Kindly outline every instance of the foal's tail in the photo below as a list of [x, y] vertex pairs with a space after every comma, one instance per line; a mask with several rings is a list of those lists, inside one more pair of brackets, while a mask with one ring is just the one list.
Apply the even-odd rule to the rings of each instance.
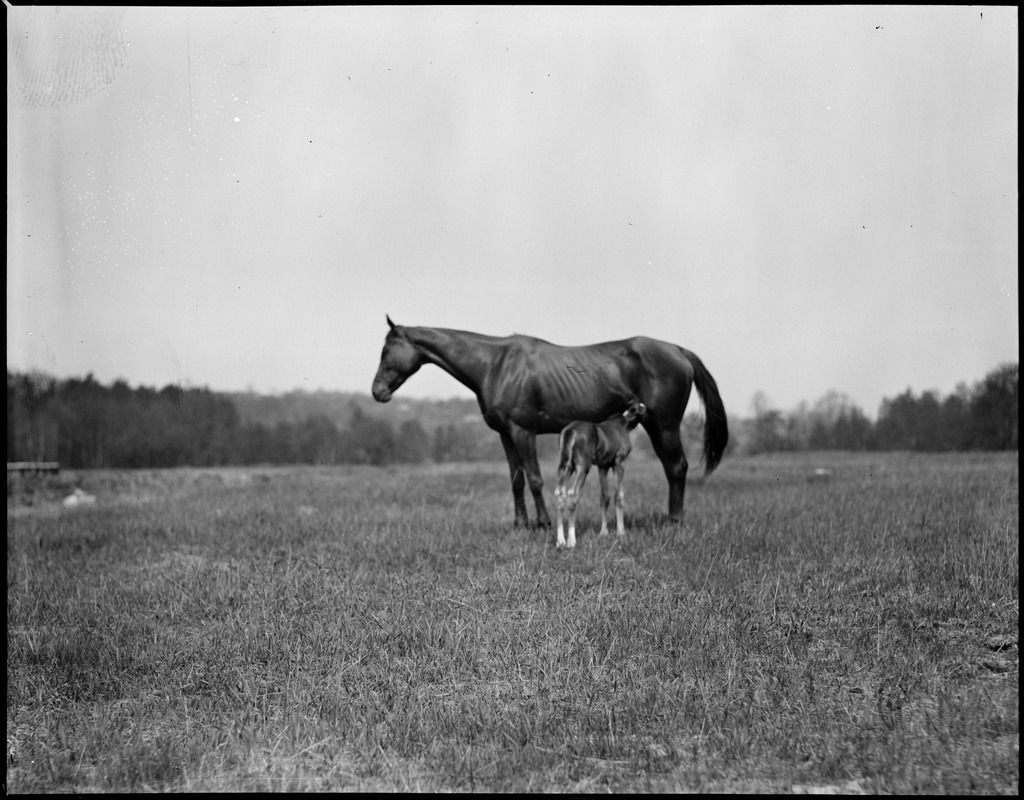
[[705, 417], [704, 448], [703, 453], [706, 475], [711, 473], [720, 462], [728, 441], [728, 425], [725, 409], [715, 380], [699, 358], [691, 352], [687, 351], [687, 356], [694, 368], [694, 385], [705, 407]]

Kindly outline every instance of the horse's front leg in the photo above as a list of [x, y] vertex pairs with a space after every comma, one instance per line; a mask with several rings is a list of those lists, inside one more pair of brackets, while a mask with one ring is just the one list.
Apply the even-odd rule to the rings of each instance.
[[526, 507], [524, 490], [526, 477], [516, 445], [509, 433], [502, 432], [500, 437], [509, 467], [514, 506], [514, 526], [525, 528], [529, 525]]
[[510, 432], [521, 463], [525, 472], [525, 477], [533, 496], [537, 514], [537, 527], [551, 528], [551, 520], [547, 510], [543, 494], [543, 480], [537, 459], [536, 448], [536, 436], [534, 432], [518, 427], [513, 427]]

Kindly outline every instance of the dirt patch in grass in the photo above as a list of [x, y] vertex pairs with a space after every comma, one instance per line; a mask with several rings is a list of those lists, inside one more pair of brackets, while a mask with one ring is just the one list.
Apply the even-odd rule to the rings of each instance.
[[8, 513], [24, 513], [30, 509], [53, 511], [74, 505], [64, 503], [78, 491], [94, 498], [96, 503], [107, 504], [143, 503], [160, 499], [175, 498], [202, 491], [212, 491], [224, 488], [243, 489], [269, 481], [284, 470], [276, 468], [179, 468], [164, 470], [63, 470], [56, 475], [38, 474], [8, 474], [7, 483]]

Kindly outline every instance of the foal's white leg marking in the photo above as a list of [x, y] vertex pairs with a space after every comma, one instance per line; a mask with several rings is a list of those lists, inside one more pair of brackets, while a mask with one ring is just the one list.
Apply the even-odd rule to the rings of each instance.
[[[578, 500], [578, 490], [576, 482], [578, 476], [574, 474], [567, 481], [568, 487], [560, 484], [555, 490], [557, 527], [556, 538], [556, 548], [575, 548], [575, 530], [576, 506]], [[568, 508], [568, 537], [564, 533], [563, 518], [566, 507]]]
[[624, 512], [623, 508], [624, 502], [624, 494], [622, 488], [622, 483], [624, 470], [621, 464], [617, 464], [615, 468], [616, 472], [616, 490], [615, 501], [616, 511], [617, 533], [619, 537], [624, 537]]
[[566, 492], [565, 487], [560, 484], [555, 489], [557, 524], [557, 529], [556, 548], [562, 548], [566, 546], [566, 540], [564, 535], [563, 520], [563, 513], [566, 500]]
[[576, 518], [578, 505], [583, 487], [589, 471], [589, 464], [586, 469], [579, 469], [574, 473], [567, 489], [567, 501], [569, 512], [569, 528], [567, 542], [566, 546], [570, 549], [576, 547]]
[[575, 548], [576, 544], [576, 514], [579, 495], [577, 486], [571, 486], [569, 490], [568, 500], [569, 504], [569, 525], [568, 536], [566, 546], [570, 549]]
[[608, 534], [607, 514], [610, 498], [608, 490], [608, 469], [599, 469], [600, 486], [601, 520], [600, 536], [604, 536]]

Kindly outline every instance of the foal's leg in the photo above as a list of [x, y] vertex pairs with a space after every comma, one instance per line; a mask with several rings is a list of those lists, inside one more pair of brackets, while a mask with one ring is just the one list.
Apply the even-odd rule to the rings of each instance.
[[608, 534], [607, 514], [610, 498], [608, 488], [608, 468], [599, 468], [600, 487], [601, 521], [600, 536], [604, 536]]
[[563, 517], [567, 504], [567, 494], [566, 485], [570, 479], [570, 475], [567, 470], [559, 473], [558, 484], [554, 491], [556, 503], [557, 531], [556, 546], [561, 548], [566, 546], [566, 541], [564, 533]]
[[622, 489], [622, 485], [624, 474], [624, 466], [620, 463], [616, 463], [615, 467], [616, 477], [616, 484], [615, 505], [616, 511], [617, 533], [619, 537], [624, 536], [624, 512], [623, 508], [624, 502], [624, 494]]
[[569, 510], [569, 529], [566, 544], [566, 548], [574, 548], [576, 544], [576, 517], [579, 498], [590, 467], [587, 463], [573, 465], [575, 470], [566, 493], [566, 498]]

